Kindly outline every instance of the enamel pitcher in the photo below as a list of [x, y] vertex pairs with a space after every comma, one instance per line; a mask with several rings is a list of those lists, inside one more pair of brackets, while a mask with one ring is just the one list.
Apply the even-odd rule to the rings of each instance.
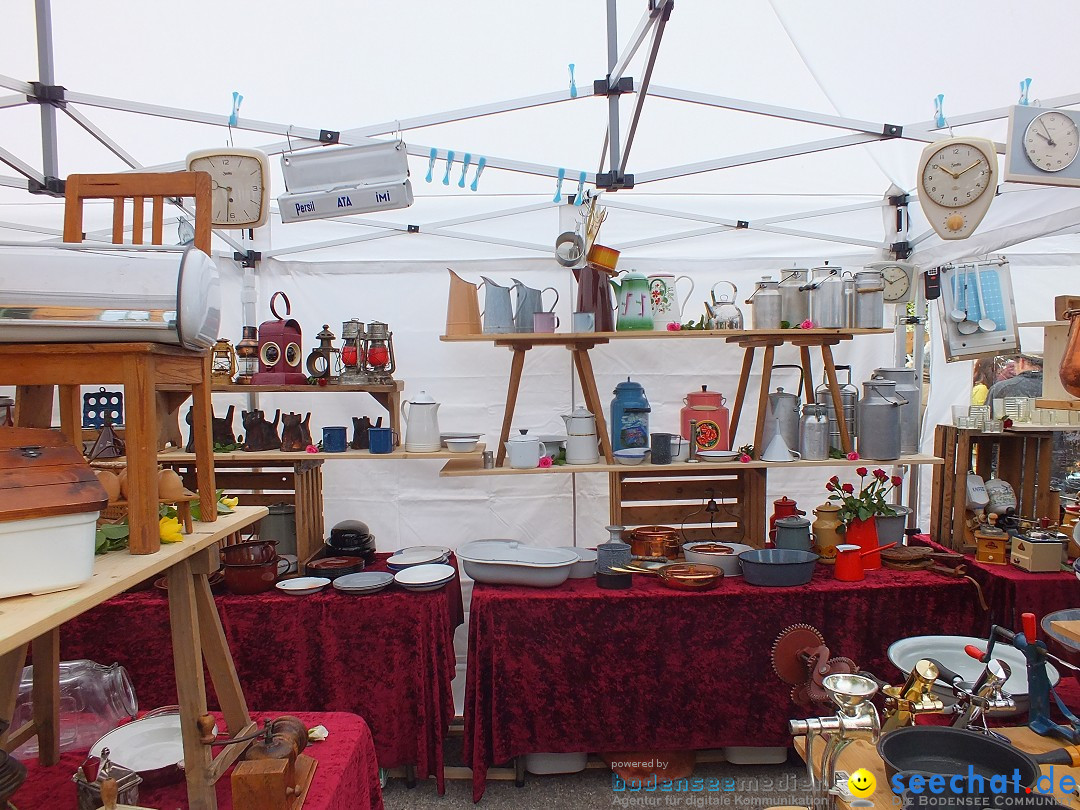
[[478, 301], [478, 286], [463, 279], [452, 270], [448, 268], [450, 278], [445, 333], [447, 335], [467, 335], [478, 334], [482, 332], [481, 319]]
[[[442, 445], [437, 415], [440, 405], [426, 392], [422, 391], [410, 401], [401, 402], [401, 414], [406, 426], [404, 448], [408, 452], [438, 452]], [[406, 406], [410, 407], [406, 413]]]
[[632, 270], [623, 276], [621, 283], [611, 279], [610, 284], [614, 292], [617, 316], [616, 331], [653, 330], [653, 310], [650, 302], [649, 283], [645, 276]]
[[[511, 278], [516, 297], [516, 308], [514, 312], [515, 331], [519, 332], [530, 333], [534, 331], [533, 315], [543, 312], [553, 312], [559, 298], [557, 290], [553, 287], [547, 287], [541, 290], [529, 287], [519, 280]], [[541, 295], [549, 290], [555, 293], [555, 299], [550, 308], [544, 308]]]
[[481, 286], [485, 288], [485, 309], [481, 314], [483, 318], [483, 334], [501, 334], [515, 332], [512, 305], [511, 304], [511, 288], [502, 286], [485, 277], [481, 276], [482, 282]]
[[[667, 329], [667, 324], [672, 322], [681, 323], [684, 311], [694, 289], [694, 282], [689, 276], [683, 275], [677, 277], [669, 273], [659, 273], [648, 276], [648, 283], [653, 316], [653, 329], [662, 331]], [[690, 288], [685, 296], [680, 300], [677, 288], [678, 282], [684, 279], [689, 282]]]

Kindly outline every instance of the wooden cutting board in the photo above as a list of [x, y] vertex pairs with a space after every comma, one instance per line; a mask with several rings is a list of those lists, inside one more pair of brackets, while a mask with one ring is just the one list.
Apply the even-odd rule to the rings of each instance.
[[1060, 620], [1051, 622], [1051, 628], [1060, 633], [1064, 636], [1080, 643], [1080, 620]]

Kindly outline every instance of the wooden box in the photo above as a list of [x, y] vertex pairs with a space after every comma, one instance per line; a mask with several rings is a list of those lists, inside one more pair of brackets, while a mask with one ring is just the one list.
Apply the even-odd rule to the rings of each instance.
[[1064, 543], [1056, 541], [1048, 541], [1036, 542], [1015, 537], [1012, 544], [1012, 550], [1010, 556], [1010, 563], [1026, 571], [1033, 572], [1056, 572], [1060, 570], [1064, 553]]
[[982, 536], [976, 529], [976, 559], [980, 562], [997, 565], [1005, 565], [1008, 560], [1008, 537], [990, 537]]

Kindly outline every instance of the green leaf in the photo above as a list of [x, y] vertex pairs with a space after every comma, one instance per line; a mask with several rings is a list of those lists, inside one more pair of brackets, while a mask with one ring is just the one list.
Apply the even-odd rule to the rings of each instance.
[[870, 518], [872, 514], [871, 510], [865, 506], [859, 506], [857, 513], [859, 520], [866, 520]]
[[99, 528], [98, 531], [102, 537], [108, 540], [113, 540], [127, 538], [130, 533], [130, 529], [128, 525], [124, 524], [105, 524]]

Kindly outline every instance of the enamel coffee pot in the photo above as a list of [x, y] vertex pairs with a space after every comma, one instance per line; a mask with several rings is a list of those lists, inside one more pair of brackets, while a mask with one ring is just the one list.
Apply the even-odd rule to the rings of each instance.
[[774, 510], [769, 519], [769, 537], [772, 541], [775, 537], [776, 521], [781, 518], [793, 516], [805, 516], [805, 511], [798, 509], [796, 501], [789, 498], [786, 495], [774, 501]]
[[595, 415], [583, 407], [578, 406], [572, 413], [562, 415], [567, 432], [566, 459], [566, 464], [594, 464], [599, 462], [598, 439]]
[[507, 452], [507, 456], [511, 469], [532, 469], [538, 466], [541, 457], [547, 454], [547, 450], [544, 444], [535, 436], [528, 436], [523, 429], [519, 435], [511, 437], [504, 445]]
[[610, 284], [615, 294], [615, 307], [617, 315], [616, 331], [653, 330], [653, 310], [650, 302], [649, 283], [644, 275], [632, 271], [625, 274], [620, 282], [611, 279]]
[[834, 572], [834, 576], [837, 580], [846, 581], [862, 581], [865, 577], [865, 569], [863, 558], [894, 546], [897, 543], [891, 543], [864, 551], [860, 546], [852, 544], [841, 544], [836, 546], [836, 554]]
[[[401, 408], [402, 418], [406, 425], [404, 449], [408, 452], [438, 452], [441, 448], [441, 437], [437, 417], [439, 405], [432, 397], [422, 390], [413, 400], [403, 402]], [[406, 413], [406, 406], [410, 407]]]

